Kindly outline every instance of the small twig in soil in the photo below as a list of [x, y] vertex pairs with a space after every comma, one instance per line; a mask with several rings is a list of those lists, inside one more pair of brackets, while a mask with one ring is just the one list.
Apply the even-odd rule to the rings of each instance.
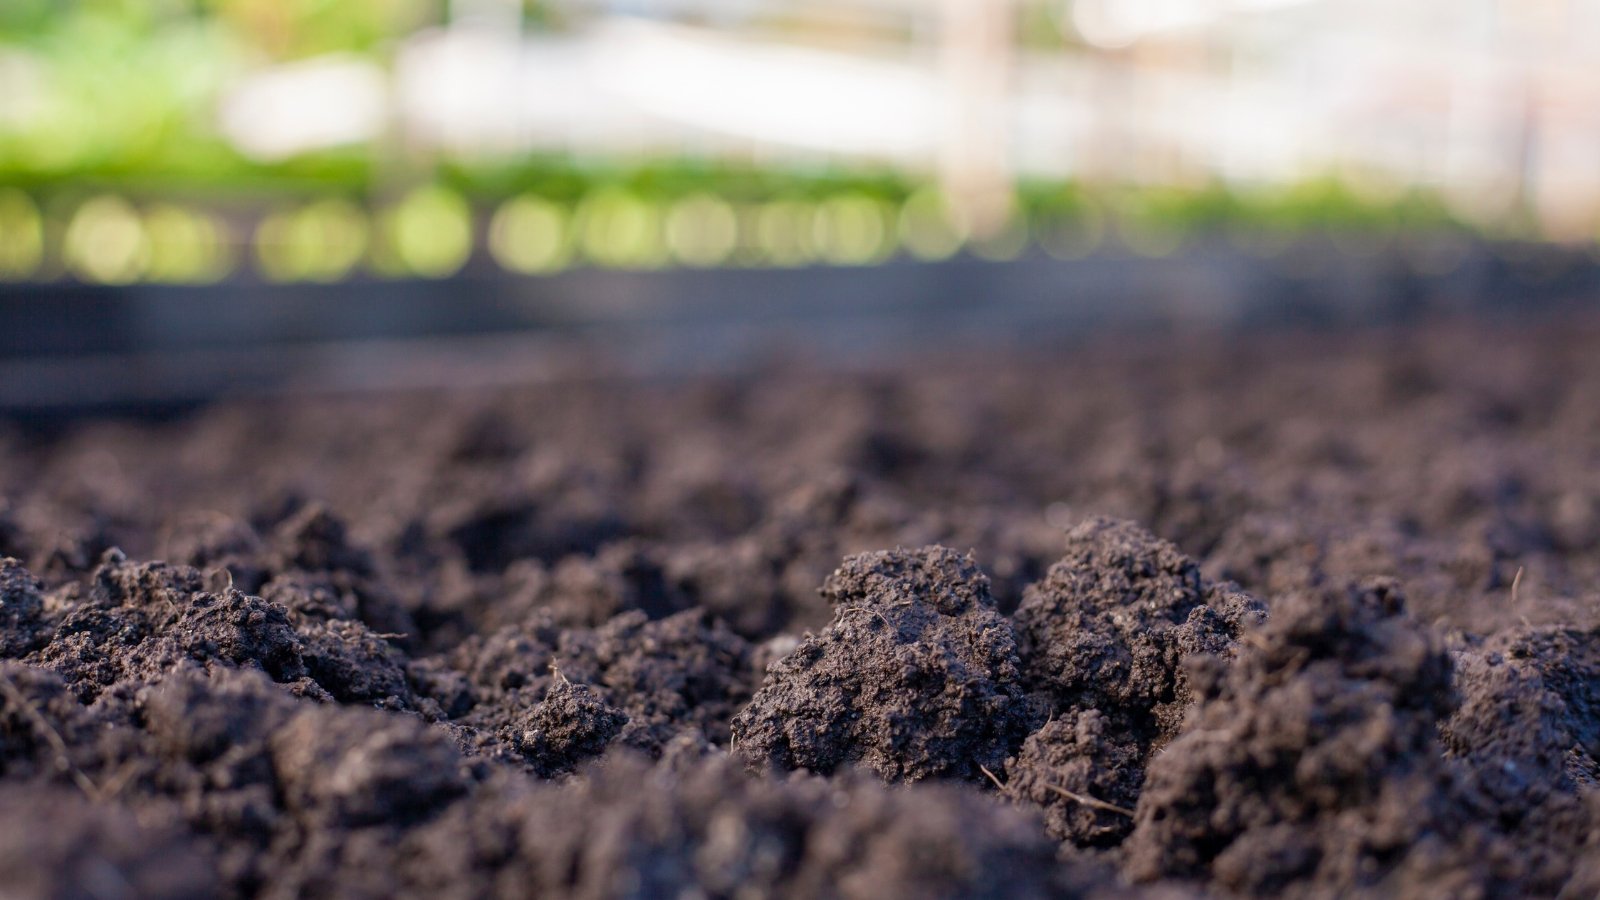
[[1511, 595], [1511, 601], [1514, 606], [1517, 605], [1520, 582], [1524, 572], [1524, 567], [1519, 566], [1514, 576], [1510, 591]]
[[988, 777], [990, 781], [994, 783], [997, 788], [1003, 791], [1005, 786], [998, 778], [997, 776], [983, 765], [980, 762], [977, 767]]
[[1258, 631], [1251, 630], [1246, 632], [1241, 636], [1240, 641], [1257, 650], [1266, 650], [1270, 645], [1268, 639]]
[[557, 662], [553, 661], [550, 664], [550, 670], [553, 677], [560, 680], [561, 683], [570, 686], [571, 682], [560, 670]]
[[99, 787], [99, 799], [109, 799], [115, 797], [130, 782], [137, 771], [136, 767], [129, 761], [121, 766], [112, 776], [111, 780]]
[[1131, 818], [1135, 815], [1133, 811], [1090, 796], [1079, 794], [1053, 784], [1045, 783], [1044, 787], [1057, 793], [1065, 798], [1086, 806]]
[[99, 800], [100, 792], [94, 781], [71, 761], [66, 743], [59, 733], [16, 686], [7, 675], [0, 674], [0, 692], [26, 716], [53, 751], [58, 770], [69, 775], [79, 788], [85, 792], [91, 800]]
[[864, 607], [845, 607], [840, 610], [841, 614], [852, 612], [865, 612], [877, 616], [888, 628], [894, 629], [893, 625], [881, 612]]

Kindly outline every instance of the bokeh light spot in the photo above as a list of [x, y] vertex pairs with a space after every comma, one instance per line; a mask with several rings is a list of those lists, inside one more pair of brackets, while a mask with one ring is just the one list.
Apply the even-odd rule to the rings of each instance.
[[332, 282], [347, 277], [360, 261], [368, 248], [371, 230], [365, 212], [351, 201], [337, 198], [322, 200], [270, 215], [261, 223], [256, 236], [257, 252], [262, 274], [270, 280]]
[[714, 267], [727, 261], [739, 244], [739, 221], [734, 209], [726, 202], [711, 194], [696, 194], [674, 204], [668, 213], [666, 221], [666, 240], [674, 258], [684, 265], [699, 267]]
[[473, 225], [471, 209], [466, 200], [454, 192], [438, 186], [416, 188], [384, 214], [384, 228], [387, 241], [395, 260], [406, 272], [427, 278], [443, 278], [454, 274], [464, 266], [471, 253], [473, 245]]
[[816, 251], [813, 239], [815, 211], [811, 204], [800, 200], [774, 200], [761, 206], [756, 216], [756, 245], [763, 263], [779, 267], [803, 266], [816, 260]]
[[870, 196], [852, 193], [836, 195], [824, 201], [818, 208], [814, 223], [814, 238], [822, 259], [834, 265], [866, 265], [886, 259], [893, 251], [889, 230], [889, 214], [884, 204]]
[[568, 214], [561, 206], [537, 196], [525, 195], [508, 201], [497, 211], [490, 224], [489, 239], [490, 250], [499, 264], [509, 271], [521, 274], [539, 274], [560, 270], [570, 261], [572, 254]]
[[145, 226], [150, 242], [150, 260], [146, 275], [151, 281], [181, 284], [194, 284], [215, 282], [226, 276], [232, 266], [232, 249], [228, 241], [225, 226], [210, 216], [178, 205], [160, 204], [146, 210]]
[[1030, 237], [1027, 220], [1023, 216], [1014, 214], [1005, 220], [996, 232], [981, 239], [971, 242], [971, 249], [977, 256], [990, 261], [1010, 261], [1018, 258], [1028, 249]]
[[658, 207], [644, 199], [624, 190], [610, 188], [597, 191], [585, 198], [578, 210], [576, 227], [582, 252], [586, 258], [601, 266], [640, 269], [657, 267], [667, 262], [667, 250], [663, 233], [663, 217]]
[[37, 206], [27, 194], [15, 189], [0, 189], [0, 280], [20, 280], [34, 275], [42, 264], [44, 244], [44, 230], [42, 216]]
[[149, 262], [150, 250], [148, 236], [138, 212], [125, 200], [117, 196], [103, 195], [89, 199], [79, 206], [68, 225], [63, 242], [63, 257], [73, 274], [88, 282], [108, 284], [126, 284], [139, 280]]
[[966, 238], [964, 231], [955, 221], [945, 196], [935, 187], [926, 186], [912, 193], [901, 209], [898, 226], [901, 243], [911, 255], [920, 260], [933, 261], [950, 258], [960, 250]]

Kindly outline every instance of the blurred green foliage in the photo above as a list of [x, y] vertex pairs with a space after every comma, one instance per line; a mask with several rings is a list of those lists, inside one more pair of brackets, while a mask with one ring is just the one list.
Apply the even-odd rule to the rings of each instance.
[[[59, 37], [71, 38], [113, 32], [132, 40], [158, 39], [162, 32], [194, 26], [217, 26], [232, 42], [268, 59], [291, 59], [331, 52], [373, 52], [382, 50], [389, 42], [442, 15], [442, 0], [7, 0], [0, 8], [0, 41], [51, 41]], [[85, 63], [94, 60], [85, 53]]]
[[0, 71], [14, 81], [0, 100], [0, 182], [18, 185], [79, 184], [252, 190], [277, 184], [360, 183], [369, 173], [366, 151], [335, 153], [288, 164], [262, 165], [245, 161], [216, 135], [213, 118], [221, 90], [247, 66], [341, 51], [380, 56], [399, 38], [440, 14], [438, 0], [5, 0], [0, 7]]

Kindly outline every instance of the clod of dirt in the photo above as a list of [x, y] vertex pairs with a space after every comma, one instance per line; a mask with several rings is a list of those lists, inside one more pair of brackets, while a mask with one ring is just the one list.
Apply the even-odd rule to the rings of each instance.
[[1440, 729], [1445, 748], [1452, 757], [1469, 762], [1480, 774], [1480, 786], [1510, 813], [1534, 813], [1554, 792], [1573, 791], [1574, 776], [1581, 781], [1584, 762], [1593, 760], [1578, 736], [1584, 723], [1581, 709], [1571, 710], [1561, 691], [1547, 683], [1541, 668], [1566, 661], [1553, 654], [1541, 658], [1531, 653], [1544, 638], [1560, 636], [1514, 632], [1500, 635], [1481, 646], [1459, 647], [1453, 658], [1459, 705]]
[[269, 746], [273, 765], [287, 809], [304, 820], [343, 826], [403, 825], [424, 819], [467, 791], [469, 782], [453, 743], [443, 731], [429, 728], [414, 719], [385, 715], [377, 711], [307, 708], [298, 712], [272, 736]]
[[1197, 563], [1136, 524], [1096, 518], [1074, 527], [1067, 535], [1065, 553], [1040, 582], [1028, 587], [1014, 616], [1027, 686], [1054, 719], [1028, 739], [1021, 753], [1007, 762], [1006, 794], [1039, 806], [1053, 834], [1080, 847], [1107, 847], [1119, 841], [1132, 830], [1131, 810], [1143, 785], [1145, 760], [1175, 736], [1192, 701], [1183, 662], [1193, 654], [1228, 659], [1241, 632], [1263, 619], [1263, 604], [1227, 585], [1213, 585], [1202, 578]]
[[1295, 896], [1379, 895], [1449, 897], [1519, 890], [1551, 891], [1538, 868], [1481, 821], [1494, 816], [1441, 757], [1435, 729], [1452, 704], [1451, 662], [1432, 633], [1403, 615], [1401, 599], [1391, 586], [1379, 583], [1367, 589], [1290, 595], [1276, 603], [1270, 623], [1254, 634], [1232, 667], [1200, 666], [1195, 671], [1200, 698], [1195, 716], [1182, 735], [1151, 761], [1133, 832], [1124, 845], [1126, 874], [1135, 879], [1196, 878], [1227, 894]]
[[[426, 823], [471, 794], [481, 775], [459, 755], [446, 729], [426, 725], [415, 716], [305, 702], [255, 671], [218, 669], [206, 675], [191, 671], [177, 673], [139, 693], [143, 745], [109, 767], [125, 800], [148, 810], [177, 809], [195, 832], [213, 837], [220, 849], [219, 869], [235, 894], [270, 897], [338, 893], [319, 880], [335, 859], [358, 860], [368, 869], [406, 833]], [[395, 888], [392, 874], [367, 871], [363, 881], [342, 886], [367, 897], [390, 893]], [[380, 865], [395, 868], [391, 858]]]
[[655, 756], [679, 734], [690, 733], [702, 744], [726, 744], [730, 720], [752, 690], [749, 644], [700, 610], [690, 610], [655, 621], [639, 611], [625, 612], [598, 629], [557, 628], [547, 617], [535, 616], [526, 623], [464, 642], [451, 656], [451, 664], [467, 678], [479, 702], [459, 723], [473, 730], [471, 748], [497, 758], [521, 759], [520, 741], [527, 712], [545, 700], [557, 679], [551, 666], [567, 680], [589, 686], [600, 701], [628, 716], [619, 740]]
[[202, 843], [187, 835], [181, 825], [165, 818], [157, 822], [105, 804], [93, 804], [70, 788], [8, 785], [0, 788], [0, 892], [9, 897], [60, 898], [67, 900], [106, 898], [148, 897], [169, 900], [202, 900], [223, 894], [213, 862]]
[[371, 552], [349, 540], [345, 523], [320, 504], [290, 504], [270, 517], [275, 523], [263, 538], [248, 522], [217, 513], [192, 515], [178, 520], [163, 535], [164, 557], [171, 562], [204, 570], [225, 572], [230, 587], [281, 602], [293, 612], [311, 618], [359, 620], [378, 632], [409, 639], [419, 630], [407, 610], [379, 584]]
[[144, 754], [118, 763], [135, 765], [135, 775], [126, 779], [123, 793], [155, 805], [164, 799], [176, 803], [193, 831], [216, 838], [219, 868], [225, 881], [248, 893], [286, 865], [285, 857], [268, 851], [274, 840], [293, 831], [295, 819], [287, 812], [269, 748], [270, 737], [288, 722], [299, 704], [259, 672], [219, 669], [206, 677], [192, 672], [173, 675], [139, 693], [139, 707], [145, 731]]
[[389, 643], [358, 622], [334, 620], [329, 622], [304, 621], [300, 626], [301, 654], [309, 676], [325, 689], [338, 702], [401, 710], [413, 708], [412, 693], [406, 679], [403, 658]]
[[1031, 818], [963, 786], [930, 783], [901, 791], [854, 773], [827, 780], [808, 776], [779, 781], [750, 777], [722, 757], [705, 758], [679, 769], [651, 768], [627, 754], [608, 756], [601, 767], [562, 785], [520, 791], [487, 784], [470, 803], [458, 803], [410, 839], [404, 847], [401, 876], [416, 889], [436, 885], [460, 897], [491, 895], [497, 886], [515, 885], [517, 893], [544, 896], [617, 897], [932, 898], [976, 897], [1035, 898], [1073, 895], [1085, 873], [1056, 863], [1054, 845]]
[[535, 560], [519, 560], [506, 573], [516, 588], [511, 596], [499, 599], [494, 608], [486, 611], [496, 625], [509, 624], [537, 609], [546, 611], [555, 623], [563, 626], [596, 627], [625, 611], [638, 610], [655, 620], [693, 607], [693, 599], [667, 573], [668, 554], [644, 542], [631, 540], [608, 544], [593, 556], [568, 556], [547, 570]]
[[1190, 654], [1229, 654], [1242, 631], [1264, 619], [1264, 604], [1226, 584], [1213, 584], [1203, 579], [1196, 561], [1134, 523], [1101, 518], [1084, 522], [1068, 532], [1066, 552], [1042, 580], [1027, 590], [1014, 618], [1028, 686], [1047, 695], [1057, 710], [1097, 710], [1121, 720], [1114, 727], [1129, 730], [1141, 744], [1155, 750], [1177, 733], [1190, 702], [1182, 660]]
[[523, 752], [539, 775], [549, 777], [570, 771], [583, 761], [600, 755], [628, 722], [628, 716], [600, 701], [589, 687], [561, 678], [552, 686], [544, 701], [532, 710], [518, 739]]
[[[213, 581], [195, 569], [161, 563], [132, 564], [112, 550], [96, 571], [87, 592], [72, 584], [48, 599], [53, 620], [43, 626], [49, 637], [42, 642], [23, 628], [3, 649], [13, 652], [33, 648], [24, 661], [59, 673], [80, 701], [89, 704], [108, 692], [123, 696], [176, 670], [221, 667], [258, 669], [302, 696], [402, 710], [416, 708], [401, 659], [388, 643], [358, 621], [302, 614], [275, 600], [248, 595], [232, 587], [207, 588]], [[17, 594], [18, 609], [28, 608], [27, 592]], [[286, 588], [273, 592], [278, 598], [293, 593]]]
[[[320, 504], [311, 503], [304, 506], [276, 525], [270, 536], [270, 551], [261, 558], [268, 574], [276, 577], [262, 589], [263, 596], [272, 596], [275, 587], [286, 582], [284, 602], [294, 610], [307, 616], [360, 621], [374, 631], [404, 642], [415, 640], [419, 628], [408, 610], [377, 580], [371, 551], [349, 539], [345, 523]], [[316, 605], [295, 601], [302, 596], [315, 596]]]
[[933, 545], [916, 551], [898, 550], [849, 557], [825, 582], [821, 593], [836, 606], [834, 621], [770, 667], [764, 686], [733, 722], [736, 752], [752, 765], [828, 773], [857, 762], [893, 781], [915, 781], [936, 776], [982, 780], [982, 767], [997, 769], [1026, 733], [1029, 717], [1021, 688], [1015, 642], [1009, 622], [995, 610], [988, 583], [972, 557]]
[[1563, 723], [1573, 739], [1573, 750], [1586, 756], [1590, 769], [1600, 757], [1600, 628], [1584, 630], [1573, 628], [1541, 628], [1524, 635], [1506, 635], [1496, 642], [1505, 647], [1505, 655], [1537, 671], [1547, 689], [1558, 697], [1567, 710]]
[[42, 586], [16, 559], [0, 558], [0, 658], [19, 658], [37, 648], [45, 639], [47, 633], [42, 622], [43, 610]]
[[362, 575], [370, 574], [373, 566], [370, 554], [349, 541], [344, 523], [322, 505], [313, 503], [306, 505], [277, 525], [271, 539], [274, 567], [280, 571], [297, 570], [312, 572], [342, 571]]
[[198, 571], [159, 563], [132, 564], [113, 551], [97, 570], [87, 597], [63, 597], [64, 612], [49, 643], [25, 660], [60, 673], [85, 704], [118, 685], [134, 685], [157, 680], [162, 673], [184, 666], [203, 666], [210, 662], [261, 669], [281, 683], [306, 678], [300, 643], [283, 607], [232, 589], [213, 594]]
[[1105, 717], [1098, 710], [1087, 710], [1054, 719], [1028, 737], [1019, 753], [1006, 763], [1007, 780], [1002, 791], [1007, 797], [1041, 808], [1051, 835], [1084, 847], [1105, 847], [1114, 845], [1132, 829], [1132, 809], [1138, 798], [1143, 778], [1143, 759], [1139, 747], [1129, 740], [1109, 735]]
[[1578, 898], [1600, 896], [1600, 792], [1590, 791], [1585, 798], [1588, 814], [1589, 829], [1584, 841], [1577, 851], [1577, 860], [1572, 877], [1563, 887], [1561, 896]]
[[2, 661], [0, 665], [0, 773], [10, 779], [45, 777], [53, 776], [75, 784], [79, 789], [92, 793], [97, 789], [84, 770], [97, 766], [101, 748], [97, 746], [98, 729], [89, 714], [55, 674], [11, 661]]

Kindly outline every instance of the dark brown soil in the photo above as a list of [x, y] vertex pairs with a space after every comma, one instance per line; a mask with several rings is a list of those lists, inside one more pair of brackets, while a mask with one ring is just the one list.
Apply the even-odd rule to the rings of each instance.
[[847, 765], [861, 764], [892, 783], [941, 778], [982, 781], [984, 769], [1002, 769], [1008, 749], [1017, 746], [1032, 724], [1022, 691], [1020, 667], [1012, 626], [995, 610], [988, 583], [973, 558], [939, 546], [913, 551], [897, 550], [852, 556], [824, 582], [821, 594], [835, 606], [834, 621], [769, 666], [762, 687], [732, 725], [732, 751], [755, 767], [777, 773], [800, 769], [828, 775]]
[[1600, 896], [1600, 324], [1572, 320], [1511, 331], [1480, 323], [1363, 335], [1107, 339], [1047, 357], [962, 354], [841, 375], [786, 363], [751, 377], [644, 383], [582, 380], [507, 392], [224, 403], [179, 420], [0, 427], [0, 616], [0, 895], [26, 897], [785, 897]]

